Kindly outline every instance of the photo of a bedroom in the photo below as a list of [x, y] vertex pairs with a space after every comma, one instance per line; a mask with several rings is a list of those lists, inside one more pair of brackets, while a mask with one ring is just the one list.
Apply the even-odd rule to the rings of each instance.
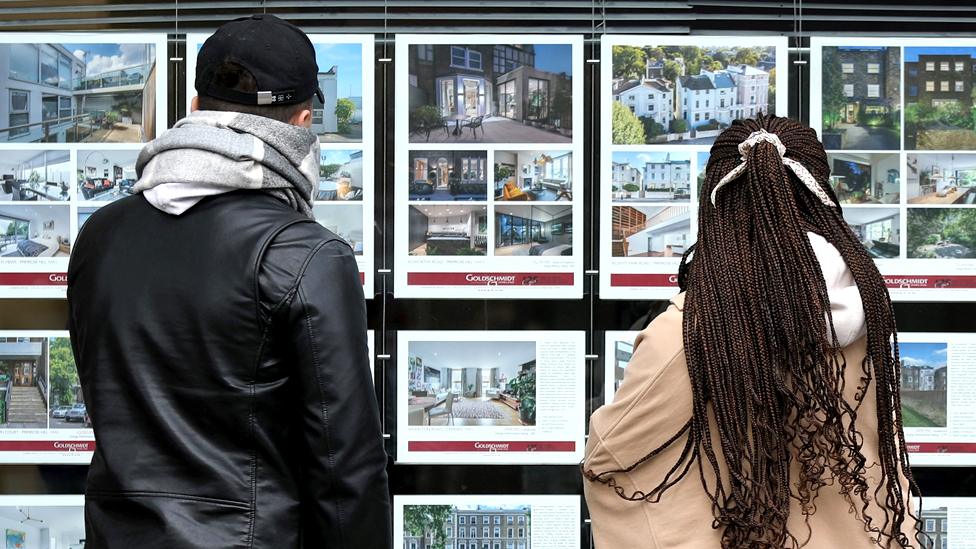
[[77, 155], [77, 200], [84, 201], [110, 202], [131, 195], [133, 187], [137, 180], [135, 168], [139, 150], [78, 150]]
[[495, 201], [521, 201], [568, 202], [572, 200], [572, 151], [507, 151], [495, 150], [494, 155], [494, 165]]
[[487, 250], [487, 208], [483, 206], [470, 206], [462, 204], [453, 205], [418, 205], [409, 207], [409, 255], [416, 256], [452, 255], [457, 256], [485, 255]]
[[70, 153], [66, 150], [4, 150], [0, 153], [0, 201], [67, 201], [70, 197], [71, 174]]
[[408, 426], [531, 426], [536, 424], [536, 343], [531, 341], [412, 341], [408, 349]]
[[543, 205], [497, 205], [495, 209], [495, 256], [571, 256], [573, 252], [573, 223], [571, 206]]
[[70, 208], [66, 205], [0, 205], [0, 258], [16, 258], [31, 257], [35, 258], [68, 257], [70, 250], [70, 224]]
[[487, 201], [487, 151], [411, 151], [409, 155], [410, 167], [409, 200], [414, 201]]
[[354, 254], [358, 256], [364, 254], [363, 231], [363, 213], [361, 204], [318, 204], [313, 207], [313, 213], [317, 222], [343, 239], [352, 247]]

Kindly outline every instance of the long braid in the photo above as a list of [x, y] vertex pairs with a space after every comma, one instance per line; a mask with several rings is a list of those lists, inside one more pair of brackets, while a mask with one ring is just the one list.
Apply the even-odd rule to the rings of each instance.
[[[746, 174], [721, 190], [715, 207], [710, 206], [710, 194], [721, 178], [741, 162], [738, 145], [760, 128], [778, 135], [790, 158], [802, 163], [836, 204], [836, 197], [828, 185], [829, 169], [825, 153], [813, 130], [787, 118], [761, 116], [755, 120], [736, 121], [714, 143], [700, 198], [698, 241], [683, 256], [677, 279], [686, 294], [683, 322], [683, 342], [693, 394], [693, 415], [677, 434], [628, 468], [600, 473], [585, 471], [587, 478], [610, 485], [621, 498], [655, 502], [696, 465], [725, 548], [783, 549], [802, 546], [811, 535], [809, 522], [819, 490], [832, 478], [880, 547], [913, 545], [901, 531], [910, 518], [901, 479], [917, 494], [904, 439], [899, 390], [900, 375], [894, 312], [885, 284], [872, 259], [845, 222], [839, 207], [825, 205], [786, 168], [773, 144], [761, 142], [750, 150]], [[849, 268], [862, 299], [867, 327], [866, 356], [861, 364], [845, 363], [830, 314], [830, 297], [818, 261], [806, 234], [817, 232], [837, 249]], [[630, 495], [615, 481], [614, 474], [629, 472], [685, 438], [682, 454], [659, 485]], [[875, 493], [870, 493], [862, 436], [856, 427], [857, 412], [872, 386], [876, 394], [880, 477]], [[806, 532], [789, 532], [790, 505], [795, 499], [805, 519]], [[859, 381], [853, 403], [844, 398], [846, 369], [858, 367]], [[883, 509], [884, 518], [868, 516], [872, 499]], [[797, 470], [800, 483], [791, 487], [790, 468]], [[708, 486], [706, 470], [714, 474], [715, 486]], [[713, 426], [720, 446], [713, 445]], [[726, 465], [727, 479], [719, 465]]]

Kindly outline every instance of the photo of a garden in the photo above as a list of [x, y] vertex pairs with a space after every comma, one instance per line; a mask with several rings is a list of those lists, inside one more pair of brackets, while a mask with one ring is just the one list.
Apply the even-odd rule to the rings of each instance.
[[969, 259], [976, 258], [976, 209], [962, 208], [908, 208], [907, 213], [907, 236], [908, 246], [907, 253], [909, 258], [934, 259]]
[[965, 150], [976, 149], [976, 112], [973, 108], [974, 104], [973, 70], [976, 48], [954, 47], [905, 47], [906, 95], [905, 122], [905, 148], [911, 150]]
[[719, 133], [737, 119], [754, 117], [761, 112], [774, 113], [776, 65], [775, 49], [770, 47], [626, 46], [613, 46], [612, 98], [612, 140], [614, 144], [711, 144]]
[[901, 51], [896, 47], [860, 46], [823, 47], [822, 76], [822, 138], [826, 150], [898, 150], [900, 146], [901, 93]]
[[901, 394], [903, 423], [905, 427], [947, 427], [947, 373], [948, 345], [944, 343], [926, 343], [900, 342], [899, 346], [901, 375]]

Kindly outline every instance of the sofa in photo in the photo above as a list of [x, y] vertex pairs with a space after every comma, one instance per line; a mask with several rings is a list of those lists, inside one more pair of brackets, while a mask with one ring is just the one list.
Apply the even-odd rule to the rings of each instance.
[[572, 155], [570, 151], [503, 151], [499, 150], [494, 152], [495, 201], [535, 201], [568, 202], [572, 200]]
[[487, 199], [487, 151], [411, 151], [409, 156], [410, 168], [409, 199], [413, 201], [483, 201]]

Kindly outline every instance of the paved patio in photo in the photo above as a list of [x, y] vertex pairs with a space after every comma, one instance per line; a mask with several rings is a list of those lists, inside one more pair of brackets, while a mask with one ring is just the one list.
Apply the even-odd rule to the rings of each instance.
[[464, 128], [462, 123], [460, 135], [454, 135], [454, 126], [452, 122], [450, 131], [440, 130], [435, 130], [431, 132], [429, 141], [425, 141], [424, 133], [410, 135], [410, 143], [547, 143], [572, 143], [571, 137], [564, 136], [558, 133], [529, 126], [503, 117], [495, 117], [484, 121], [483, 125], [484, 133], [480, 127], [475, 135], [470, 128]]
[[844, 149], [853, 150], [896, 150], [900, 148], [900, 135], [892, 129], [881, 127], [867, 127], [843, 123], [838, 125], [838, 129], [845, 130], [845, 134]]

